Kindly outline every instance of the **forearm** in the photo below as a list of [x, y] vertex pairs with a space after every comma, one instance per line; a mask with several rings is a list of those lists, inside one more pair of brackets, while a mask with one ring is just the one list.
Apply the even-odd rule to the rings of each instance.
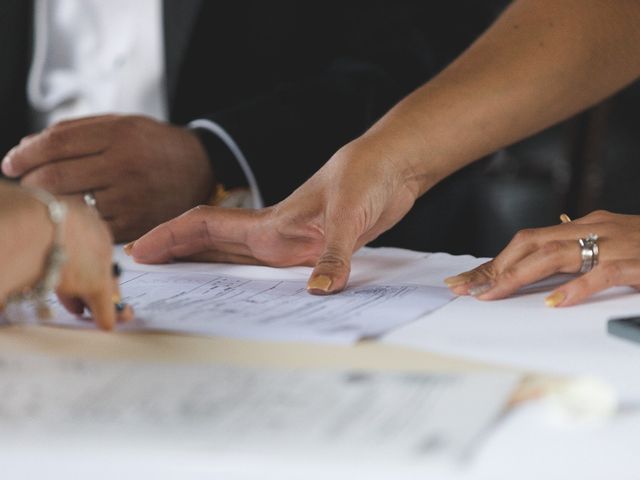
[[597, 102], [636, 79], [640, 74], [640, 2], [629, 0], [518, 0], [512, 4], [490, 29], [451, 65], [439, 75], [402, 101], [356, 142], [366, 149], [376, 149], [385, 157], [394, 159], [403, 170], [407, 183], [417, 196], [454, 171], [485, 155], [545, 128]]
[[3, 266], [0, 278], [0, 301], [4, 302], [9, 294], [14, 293], [35, 284], [41, 275], [47, 252], [53, 240], [53, 227], [47, 213], [45, 206], [26, 191], [6, 182], [0, 182], [0, 251], [0, 262]]

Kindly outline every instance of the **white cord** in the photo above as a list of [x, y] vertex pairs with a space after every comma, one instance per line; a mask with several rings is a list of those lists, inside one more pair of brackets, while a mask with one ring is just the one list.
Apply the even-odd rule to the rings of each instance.
[[208, 119], [198, 119], [189, 123], [188, 127], [194, 129], [198, 128], [206, 130], [214, 134], [223, 141], [235, 157], [239, 164], [248, 182], [252, 194], [253, 208], [263, 208], [264, 204], [257, 182], [246, 158], [237, 144], [233, 139], [219, 124]]
[[47, 8], [47, 0], [36, 0], [34, 6], [34, 12], [35, 12], [33, 40], [34, 45], [32, 61], [27, 83], [27, 95], [32, 105], [40, 109], [46, 109], [50, 107], [40, 89], [41, 85], [46, 58], [47, 48], [46, 40], [48, 27]]

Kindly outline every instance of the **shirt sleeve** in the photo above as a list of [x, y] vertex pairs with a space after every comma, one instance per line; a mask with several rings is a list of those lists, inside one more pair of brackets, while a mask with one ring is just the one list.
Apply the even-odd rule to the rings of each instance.
[[[218, 139], [223, 142], [226, 147], [232, 154], [239, 167], [250, 190], [252, 202], [252, 208], [258, 209], [264, 207], [264, 202], [261, 195], [259, 187], [254, 174], [242, 150], [228, 132], [216, 122], [210, 119], [197, 119], [192, 121], [188, 124], [188, 128], [203, 130], [213, 135]], [[235, 185], [226, 185], [229, 186], [237, 186]]]

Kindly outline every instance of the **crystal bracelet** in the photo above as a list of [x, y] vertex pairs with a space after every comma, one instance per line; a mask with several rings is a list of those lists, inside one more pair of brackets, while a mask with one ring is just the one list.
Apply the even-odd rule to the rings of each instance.
[[7, 303], [30, 301], [34, 304], [38, 319], [42, 321], [49, 319], [51, 315], [50, 309], [47, 303], [47, 297], [49, 293], [55, 290], [59, 283], [62, 267], [67, 260], [67, 256], [62, 244], [63, 228], [67, 213], [67, 207], [64, 203], [59, 201], [52, 195], [44, 190], [25, 188], [32, 196], [46, 206], [49, 218], [54, 228], [53, 242], [46, 256], [43, 269], [43, 273], [40, 279], [34, 286], [19, 293], [10, 296]]

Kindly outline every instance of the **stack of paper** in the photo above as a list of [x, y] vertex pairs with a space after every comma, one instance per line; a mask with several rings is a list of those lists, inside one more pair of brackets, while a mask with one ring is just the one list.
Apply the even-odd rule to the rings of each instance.
[[[501, 411], [519, 379], [512, 375], [490, 374], [465, 375], [393, 374], [347, 371], [334, 372], [256, 369], [225, 366], [104, 363], [75, 360], [29, 359], [0, 357], [0, 466], [6, 478], [17, 478], [15, 468], [38, 469], [40, 460], [56, 455], [58, 466], [91, 458], [95, 472], [101, 464], [117, 465], [120, 457], [135, 454], [149, 462], [151, 456], [159, 471], [169, 464], [173, 470], [198, 465], [208, 472], [258, 473], [257, 478], [267, 478], [266, 472], [310, 473], [329, 465], [341, 472], [365, 471], [380, 472], [424, 472], [427, 467], [459, 465]], [[25, 459], [38, 461], [30, 466], [20, 462]]]

